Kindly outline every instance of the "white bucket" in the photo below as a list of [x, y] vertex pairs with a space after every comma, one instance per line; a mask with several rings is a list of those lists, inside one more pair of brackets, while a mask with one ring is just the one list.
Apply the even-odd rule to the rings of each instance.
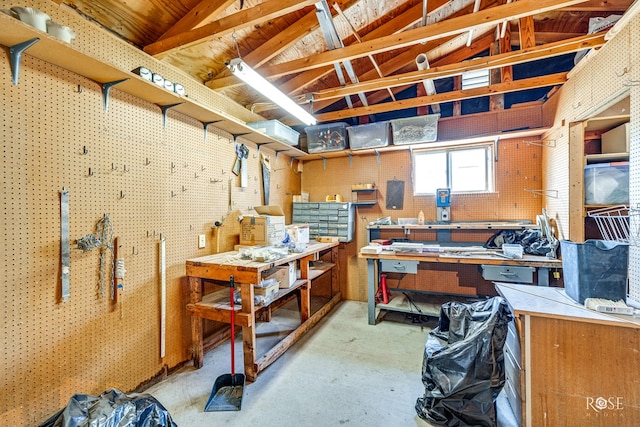
[[71, 40], [76, 37], [76, 33], [71, 28], [50, 20], [47, 23], [47, 32], [51, 35], [67, 43], [71, 43]]
[[47, 21], [50, 21], [52, 19], [46, 14], [36, 9], [29, 7], [15, 7], [15, 6], [10, 9], [16, 13], [19, 19], [29, 25], [44, 32], [48, 31], [47, 30]]

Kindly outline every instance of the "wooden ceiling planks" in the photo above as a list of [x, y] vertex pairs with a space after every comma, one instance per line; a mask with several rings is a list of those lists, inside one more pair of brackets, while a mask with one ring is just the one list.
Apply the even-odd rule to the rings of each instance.
[[[151, 2], [139, 0], [53, 0], [71, 7], [137, 46], [158, 46], [177, 37], [196, 34], [204, 35], [206, 42], [194, 41], [180, 47], [171, 47], [159, 57], [240, 103], [258, 111], [266, 111], [258, 93], [238, 84], [228, 73], [224, 63], [239, 55], [301, 103], [309, 94], [339, 87], [332, 62], [350, 58], [360, 82], [381, 78], [368, 57], [374, 57], [384, 76], [402, 75], [415, 71], [415, 55], [425, 52], [433, 69], [443, 64], [454, 64], [475, 56], [493, 43], [492, 35], [500, 18], [497, 11], [510, 7], [515, 11], [529, 4], [528, 12], [508, 14], [512, 51], [525, 46], [545, 45], [586, 34], [590, 18], [623, 13], [634, 0], [589, 0], [585, 1], [519, 0], [506, 5], [506, 0], [483, 0], [478, 13], [472, 14], [474, 0], [428, 0], [429, 14], [426, 27], [422, 28], [422, 0], [336, 0], [346, 18], [334, 16], [334, 21], [345, 48], [328, 51], [318, 24], [312, 1], [245, 0], [241, 2], [229, 0], [155, 0]], [[395, 93], [409, 86], [395, 86], [366, 92], [369, 104], [375, 104], [389, 98], [389, 89]], [[319, 100], [314, 103], [314, 110], [347, 108], [344, 102], [337, 99]], [[294, 3], [293, 12], [275, 15], [268, 20], [262, 12], [269, 7], [280, 10]], [[472, 27], [476, 28], [474, 42], [469, 48], [463, 45], [464, 34]], [[267, 111], [266, 118], [277, 118], [279, 111]], [[352, 24], [363, 43], [358, 42], [351, 31]], [[419, 45], [420, 34], [427, 34], [427, 42]], [[438, 34], [428, 32], [435, 27]]]

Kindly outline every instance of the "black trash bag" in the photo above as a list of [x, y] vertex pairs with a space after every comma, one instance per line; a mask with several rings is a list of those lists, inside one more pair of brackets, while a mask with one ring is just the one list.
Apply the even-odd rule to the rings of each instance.
[[505, 382], [503, 347], [506, 339], [508, 324], [512, 317], [506, 302], [499, 296], [487, 300], [473, 303], [447, 302], [441, 306], [439, 325], [429, 333], [425, 347], [422, 371], [422, 380], [425, 387], [424, 396], [417, 399], [415, 408], [419, 417], [431, 423], [449, 426], [496, 426], [495, 401]]
[[43, 423], [39, 427], [124, 427], [128, 426], [135, 427], [178, 427], [172, 419], [168, 411], [152, 396], [148, 394], [135, 394], [127, 395], [116, 389], [108, 389], [99, 396], [95, 396], [83, 394], [76, 394], [71, 397], [67, 406]]
[[523, 230], [501, 230], [490, 237], [483, 246], [488, 249], [501, 249], [503, 244], [519, 244], [523, 246], [524, 253], [531, 255], [545, 256], [553, 250], [554, 254], [558, 244], [551, 242], [542, 234], [541, 230], [529, 229]]

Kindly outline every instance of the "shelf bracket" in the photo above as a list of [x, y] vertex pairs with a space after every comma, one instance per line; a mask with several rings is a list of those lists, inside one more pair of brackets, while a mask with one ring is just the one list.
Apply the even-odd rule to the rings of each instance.
[[554, 148], [556, 147], [556, 140], [542, 140], [539, 142], [526, 141], [527, 144], [538, 146]]
[[110, 93], [111, 88], [116, 85], [124, 82], [128, 80], [129, 80], [129, 78], [125, 78], [125, 79], [118, 80], [110, 82], [100, 83], [103, 97], [103, 108], [106, 113], [108, 110], [109, 99]]
[[380, 165], [381, 155], [380, 156], [380, 151], [378, 150], [374, 150], [375, 153], [377, 158], [376, 160], [378, 165]]
[[234, 143], [237, 144], [237, 139], [240, 137], [251, 134], [249, 133], [241, 133], [239, 134], [232, 134]]
[[255, 143], [255, 144], [257, 148], [257, 154], [261, 153], [260, 152], [261, 146], [264, 145], [269, 144], [267, 143]]
[[276, 164], [278, 159], [279, 153], [289, 151], [287, 150], [275, 150], [275, 158]]
[[321, 155], [321, 157], [323, 161], [323, 165], [325, 171], [326, 169], [327, 161], [326, 157], [322, 157]]
[[12, 81], [13, 85], [17, 85], [18, 83], [22, 53], [31, 46], [40, 40], [40, 38], [35, 38], [19, 43], [9, 47], [10, 59], [10, 63], [12, 74]]
[[207, 137], [207, 131], [208, 125], [216, 123], [222, 121], [220, 120], [216, 120], [218, 121], [202, 122], [201, 122], [203, 126], [204, 132], [204, 140], [206, 143]]
[[558, 198], [559, 198], [557, 190], [542, 190], [528, 189], [524, 189], [524, 191], [532, 193], [535, 197], [538, 195], [542, 195], [548, 197], [557, 199]]
[[351, 170], [352, 166], [352, 161], [353, 157], [351, 153], [347, 153], [347, 155], [349, 158], [349, 167]]
[[181, 103], [174, 103], [176, 104], [172, 104], [161, 106], [160, 107], [162, 111], [163, 121], [163, 129], [166, 129], [166, 124], [167, 112], [171, 109], [177, 106], [183, 104]]

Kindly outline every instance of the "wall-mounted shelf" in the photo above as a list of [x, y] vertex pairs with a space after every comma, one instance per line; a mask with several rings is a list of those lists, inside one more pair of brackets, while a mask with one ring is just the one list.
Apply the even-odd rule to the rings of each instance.
[[[188, 116], [201, 122], [205, 128], [210, 125], [236, 136], [241, 135], [244, 139], [257, 144], [262, 148], [268, 148], [293, 157], [300, 157], [308, 155], [303, 151], [274, 139], [248, 126], [244, 122], [229, 115], [223, 111], [206, 106], [193, 99], [171, 92], [129, 71], [125, 71], [92, 56], [75, 49], [71, 45], [34, 28], [8, 15], [0, 13], [0, 44], [16, 52], [11, 59], [13, 80], [17, 85], [19, 78], [20, 60], [23, 53], [65, 69], [96, 82], [104, 88], [105, 84], [118, 82], [115, 88], [136, 97], [157, 105], [161, 108], [171, 106], [172, 110]], [[28, 46], [21, 50], [14, 47], [31, 41]]]
[[[364, 207], [377, 205], [377, 188], [365, 189], [352, 189], [352, 205], [357, 206]], [[366, 199], [361, 199], [361, 195], [365, 195]]]
[[615, 153], [595, 154], [591, 154], [585, 155], [586, 164], [590, 164], [607, 162], [611, 162], [628, 161], [629, 159], [629, 152], [625, 153]]
[[401, 150], [406, 150], [424, 148], [433, 148], [463, 144], [470, 144], [476, 142], [481, 142], [492, 141], [498, 138], [502, 140], [517, 138], [524, 138], [541, 135], [552, 129], [548, 127], [540, 127], [538, 128], [500, 132], [482, 135], [475, 135], [473, 138], [465, 137], [453, 140], [440, 140], [433, 142], [412, 144], [400, 145], [390, 145], [382, 147], [367, 149], [359, 149], [353, 150], [351, 149], [325, 152], [321, 153], [307, 154], [299, 160], [308, 161], [322, 159], [369, 155]]

